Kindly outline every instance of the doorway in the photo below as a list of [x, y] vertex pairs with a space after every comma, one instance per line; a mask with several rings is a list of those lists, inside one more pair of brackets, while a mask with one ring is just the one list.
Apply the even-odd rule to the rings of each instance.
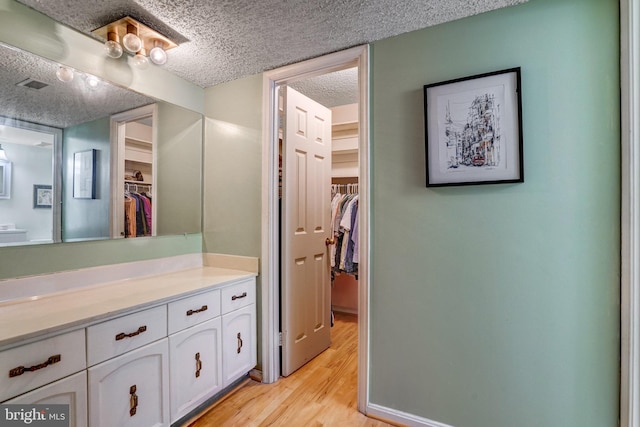
[[263, 124], [263, 171], [262, 210], [263, 214], [262, 237], [262, 270], [261, 274], [262, 310], [262, 356], [263, 382], [270, 383], [277, 381], [280, 376], [280, 356], [279, 337], [280, 305], [279, 290], [280, 276], [278, 194], [278, 104], [277, 87], [284, 85], [289, 85], [298, 81], [349, 68], [357, 67], [359, 92], [358, 101], [358, 111], [359, 129], [358, 135], [359, 191], [359, 237], [361, 257], [358, 272], [358, 409], [364, 413], [368, 399], [367, 393], [368, 347], [368, 289], [369, 285], [368, 262], [369, 228], [368, 169], [369, 165], [368, 114], [368, 46], [362, 46], [263, 73], [263, 88], [264, 115]]

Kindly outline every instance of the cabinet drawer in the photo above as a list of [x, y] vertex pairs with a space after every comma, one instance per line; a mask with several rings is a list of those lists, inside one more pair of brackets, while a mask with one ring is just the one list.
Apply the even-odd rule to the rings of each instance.
[[107, 321], [87, 328], [87, 364], [91, 366], [149, 343], [167, 336], [167, 320], [166, 305], [158, 307], [138, 312]]
[[220, 290], [216, 289], [211, 291], [185, 298], [168, 304], [168, 333], [171, 334], [211, 319], [220, 315]]
[[46, 339], [22, 346], [3, 351], [0, 355], [0, 402], [8, 399], [82, 370], [86, 368], [85, 337], [83, 329]]
[[251, 304], [255, 303], [255, 279], [250, 279], [230, 286], [226, 287], [221, 290], [221, 304], [222, 314], [225, 314]]

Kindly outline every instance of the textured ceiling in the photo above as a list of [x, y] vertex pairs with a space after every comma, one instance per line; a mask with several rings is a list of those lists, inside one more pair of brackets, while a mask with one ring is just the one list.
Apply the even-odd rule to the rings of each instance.
[[324, 106], [329, 108], [342, 105], [358, 103], [358, 77], [357, 68], [348, 69], [326, 74], [289, 84], [294, 89]]
[[36, 9], [58, 21], [87, 34], [93, 30], [128, 14], [181, 44], [168, 52], [169, 60], [165, 67], [175, 74], [204, 88], [217, 84], [343, 49], [506, 6], [522, 3], [528, 0], [322, 0], [307, 1], [277, 0], [112, 0], [108, 1], [70, 0], [49, 1], [35, 0], [19, 0], [24, 4]]

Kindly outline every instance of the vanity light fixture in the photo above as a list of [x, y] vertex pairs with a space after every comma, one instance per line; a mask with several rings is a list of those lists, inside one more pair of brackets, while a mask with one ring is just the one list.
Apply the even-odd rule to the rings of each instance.
[[123, 54], [123, 49], [134, 55], [133, 64], [136, 68], [143, 69], [148, 67], [149, 60], [157, 65], [164, 65], [167, 61], [167, 50], [177, 47], [177, 44], [156, 31], [132, 18], [128, 16], [92, 31], [93, 34], [105, 40], [105, 50], [108, 56], [114, 58], [118, 58]]
[[1, 143], [0, 145], [0, 160], [8, 161], [5, 150], [3, 149]]

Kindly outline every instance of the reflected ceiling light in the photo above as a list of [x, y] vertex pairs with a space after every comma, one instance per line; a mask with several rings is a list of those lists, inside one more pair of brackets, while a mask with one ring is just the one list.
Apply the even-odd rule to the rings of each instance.
[[0, 160], [8, 161], [5, 150], [3, 149], [1, 143], [0, 145]]
[[97, 88], [100, 84], [100, 80], [95, 76], [87, 74], [85, 80], [86, 84], [89, 88], [93, 90]]
[[[92, 31], [93, 34], [106, 40], [105, 47], [108, 56], [115, 58], [119, 58], [122, 54], [124, 48], [128, 52], [134, 55], [132, 64], [137, 68], [143, 69], [147, 67], [149, 60], [157, 65], [164, 65], [167, 61], [167, 50], [177, 47], [177, 44], [166, 37], [132, 18], [127, 16], [119, 20]], [[147, 51], [150, 56], [147, 58]], [[118, 42], [122, 40], [122, 45]]]
[[57, 78], [61, 81], [67, 83], [73, 80], [74, 76], [74, 74], [73, 70], [67, 67], [61, 66], [57, 69], [56, 74]]

